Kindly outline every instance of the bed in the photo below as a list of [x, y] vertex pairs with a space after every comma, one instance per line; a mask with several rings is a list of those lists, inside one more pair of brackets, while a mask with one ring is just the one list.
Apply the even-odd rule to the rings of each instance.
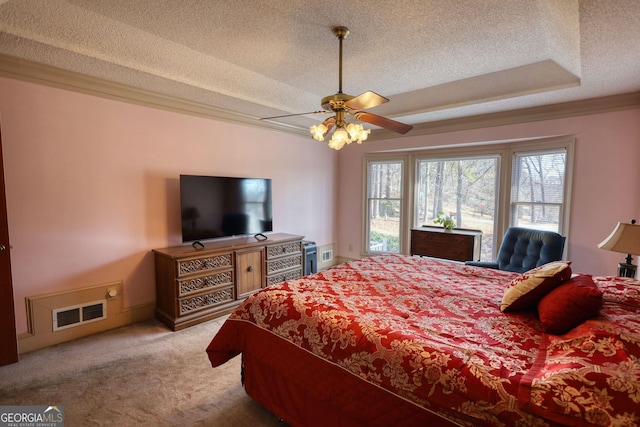
[[572, 272], [567, 261], [561, 271], [514, 273], [413, 256], [383, 255], [349, 262], [301, 279], [273, 285], [252, 295], [230, 315], [206, 349], [212, 366], [218, 366], [242, 353], [242, 379], [246, 393], [291, 426], [601, 426], [640, 426], [640, 281], [618, 277], [593, 277]]

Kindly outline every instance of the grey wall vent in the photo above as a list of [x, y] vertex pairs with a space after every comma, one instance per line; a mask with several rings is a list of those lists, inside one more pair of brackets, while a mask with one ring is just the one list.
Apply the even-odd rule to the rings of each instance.
[[106, 300], [101, 300], [83, 304], [56, 309], [54, 309], [52, 313], [53, 319], [53, 331], [61, 330], [104, 319], [107, 317], [107, 311]]

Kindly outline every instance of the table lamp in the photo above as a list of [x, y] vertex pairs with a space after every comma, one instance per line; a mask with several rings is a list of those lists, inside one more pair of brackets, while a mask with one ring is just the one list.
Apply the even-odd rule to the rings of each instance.
[[599, 248], [627, 254], [625, 262], [618, 264], [618, 276], [634, 278], [636, 274], [637, 266], [632, 263], [632, 255], [640, 255], [640, 225], [637, 225], [635, 220], [631, 220], [631, 223], [618, 223], [613, 231], [605, 240], [598, 244]]

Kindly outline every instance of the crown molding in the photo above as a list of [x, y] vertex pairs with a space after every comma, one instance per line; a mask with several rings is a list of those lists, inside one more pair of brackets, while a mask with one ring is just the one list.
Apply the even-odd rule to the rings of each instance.
[[[98, 78], [23, 59], [8, 55], [0, 54], [0, 76], [41, 84], [91, 95], [184, 114], [225, 121], [249, 126], [269, 129], [308, 137], [308, 129], [297, 126], [260, 121], [257, 117], [242, 114], [200, 103]], [[412, 131], [405, 135], [401, 135], [385, 130], [377, 130], [371, 133], [369, 140], [391, 139], [505, 125], [594, 114], [640, 107], [640, 92], [623, 94], [514, 110], [417, 124]]]
[[[450, 132], [523, 123], [595, 114], [636, 108], [640, 107], [640, 91], [622, 94], [547, 105], [507, 111], [424, 123], [416, 125], [411, 132], [400, 137], [416, 136]], [[375, 140], [390, 139], [399, 136], [392, 132], [384, 130], [375, 133], [374, 137], [368, 139]]]
[[178, 113], [263, 128], [307, 136], [309, 130], [283, 124], [259, 121], [259, 118], [234, 112], [205, 104], [155, 92], [74, 72], [8, 55], [0, 54], [0, 76], [54, 87], [105, 98]]

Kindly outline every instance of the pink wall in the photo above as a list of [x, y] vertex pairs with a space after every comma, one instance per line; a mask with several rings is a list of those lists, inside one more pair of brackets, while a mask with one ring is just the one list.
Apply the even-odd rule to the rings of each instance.
[[362, 198], [352, 196], [362, 194], [363, 184], [362, 167], [364, 155], [369, 152], [472, 143], [542, 137], [557, 135], [574, 135], [576, 142], [572, 196], [571, 201], [570, 230], [568, 238], [568, 258], [573, 261], [573, 270], [598, 275], [615, 275], [618, 262], [623, 261], [625, 255], [597, 249], [597, 244], [607, 237], [618, 221], [628, 222], [632, 218], [640, 219], [640, 108], [629, 110], [570, 118], [421, 136], [408, 136], [404, 138], [384, 141], [368, 141], [361, 146], [351, 145], [340, 153], [338, 171], [340, 178], [338, 205], [339, 242], [337, 252], [344, 257], [358, 257], [362, 249], [360, 232], [362, 228]]
[[124, 282], [126, 307], [152, 303], [155, 297], [152, 248], [180, 244], [178, 175], [182, 173], [269, 177], [274, 183], [274, 228], [278, 231], [302, 234], [322, 245], [336, 242], [337, 256], [356, 257], [361, 253], [362, 161], [364, 154], [372, 151], [575, 134], [576, 148], [568, 251], [575, 270], [596, 274], [613, 274], [624, 255], [602, 251], [595, 246], [611, 231], [616, 222], [640, 217], [640, 109], [587, 116], [380, 141], [368, 141], [361, 146], [351, 145], [338, 153], [310, 139], [266, 130], [172, 113], [0, 77], [0, 121], [2, 132], [15, 300], [18, 332], [26, 332], [25, 296], [73, 289], [119, 280]]
[[211, 175], [247, 176], [272, 178], [274, 191], [274, 230], [304, 235], [322, 245], [335, 242], [336, 153], [311, 139], [255, 128], [163, 111], [0, 77], [0, 121], [2, 133], [14, 290], [18, 333], [27, 332], [24, 297], [124, 280], [125, 308], [150, 303], [155, 300], [152, 248], [181, 244], [180, 229], [178, 177], [180, 173]]

